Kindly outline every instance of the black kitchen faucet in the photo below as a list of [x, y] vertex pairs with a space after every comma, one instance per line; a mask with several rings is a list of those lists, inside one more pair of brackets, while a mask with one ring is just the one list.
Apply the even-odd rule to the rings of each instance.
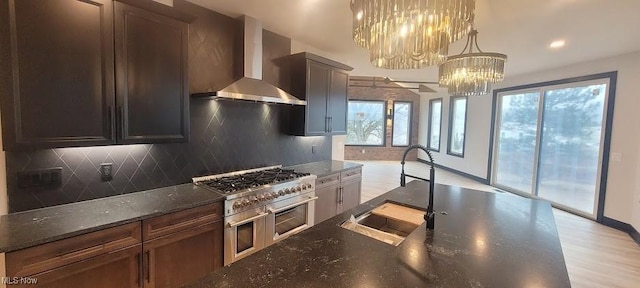
[[[413, 178], [429, 182], [429, 194], [427, 211], [424, 218], [427, 223], [427, 229], [434, 230], [435, 218], [433, 204], [433, 199], [435, 179], [435, 174], [434, 163], [433, 158], [430, 152], [425, 146], [416, 144], [408, 147], [404, 152], [401, 164], [402, 164], [402, 168], [401, 175], [400, 184], [402, 187], [406, 187], [406, 176]], [[407, 153], [414, 149], [420, 149], [424, 151], [427, 155], [429, 159], [430, 171], [430, 175], [429, 179], [427, 179], [411, 175], [405, 173], [404, 167]]]

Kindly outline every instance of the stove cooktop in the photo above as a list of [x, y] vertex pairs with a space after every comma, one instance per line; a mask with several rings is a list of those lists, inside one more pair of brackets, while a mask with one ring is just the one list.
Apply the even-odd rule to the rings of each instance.
[[270, 184], [275, 184], [310, 175], [310, 173], [300, 173], [289, 169], [274, 168], [266, 170], [251, 172], [235, 175], [226, 176], [215, 179], [206, 180], [199, 183], [205, 185], [223, 193], [228, 194], [252, 188], [254, 188]]

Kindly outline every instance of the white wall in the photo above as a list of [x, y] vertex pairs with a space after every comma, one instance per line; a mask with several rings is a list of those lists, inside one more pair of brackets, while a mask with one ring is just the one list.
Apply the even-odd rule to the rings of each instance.
[[[640, 231], [640, 134], [637, 129], [640, 125], [640, 117], [636, 117], [640, 108], [640, 90], [637, 83], [640, 78], [640, 52], [633, 53], [534, 73], [508, 77], [493, 88], [509, 87], [613, 71], [618, 71], [618, 76], [611, 144], [611, 153], [621, 153], [623, 157], [622, 162], [610, 162], [604, 216], [631, 224]], [[464, 159], [458, 159], [446, 155], [446, 139], [441, 142], [442, 153], [436, 153], [436, 163], [486, 179], [491, 120], [492, 95], [470, 98], [468, 111], [466, 149]], [[445, 96], [443, 115], [443, 137], [446, 138], [448, 119], [448, 97]], [[428, 108], [420, 113], [428, 118]], [[426, 136], [419, 138], [425, 141], [421, 144], [426, 144]], [[420, 132], [426, 134], [426, 130]]]
[[311, 46], [305, 43], [292, 39], [291, 42], [291, 53], [294, 54], [302, 52], [308, 52], [339, 62], [349, 65], [349, 59], [336, 53], [333, 53], [318, 49]]
[[[487, 167], [489, 143], [489, 128], [491, 109], [491, 96], [468, 97], [465, 147], [464, 158], [450, 155], [447, 154], [450, 97], [445, 90], [432, 94], [428, 94], [429, 96], [421, 99], [421, 119], [428, 123], [429, 111], [429, 100], [439, 98], [443, 98], [442, 113], [442, 123], [440, 148], [440, 152], [433, 152], [434, 162], [437, 164], [455, 169], [468, 174], [482, 178], [487, 178]], [[420, 132], [419, 143], [423, 145], [427, 145], [427, 123], [423, 125], [421, 121]], [[419, 158], [423, 159], [427, 159], [426, 153], [419, 151]]]

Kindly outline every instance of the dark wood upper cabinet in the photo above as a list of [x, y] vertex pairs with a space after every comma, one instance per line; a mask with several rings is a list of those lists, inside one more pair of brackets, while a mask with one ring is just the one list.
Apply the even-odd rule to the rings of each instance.
[[115, 36], [116, 82], [119, 128], [119, 142], [127, 144], [135, 143], [180, 142], [186, 141], [189, 135], [188, 53], [188, 23], [160, 14], [122, 3], [115, 2]]
[[291, 56], [291, 92], [294, 96], [307, 101], [307, 106], [293, 106], [291, 130], [292, 134], [304, 136], [314, 136], [332, 134], [337, 135], [346, 134], [348, 77], [348, 72], [353, 69], [346, 65], [309, 53], [303, 52]]
[[97, 145], [115, 143], [113, 111], [114, 102], [113, 15], [113, 2], [109, 0], [82, 1], [78, 0], [0, 0], [0, 88], [4, 146], [5, 150], [17, 148], [35, 148]]
[[189, 133], [188, 94], [188, 21], [193, 19], [166, 6], [150, 1], [120, 0], [140, 7], [132, 6], [111, 0], [0, 0], [0, 100], [4, 150], [140, 143], [187, 142]]
[[329, 131], [333, 134], [337, 134], [346, 135], [347, 121], [348, 95], [348, 86], [349, 76], [345, 71], [332, 69], [330, 73], [329, 98], [327, 103], [328, 107], [327, 113], [330, 118], [330, 123], [331, 127]]

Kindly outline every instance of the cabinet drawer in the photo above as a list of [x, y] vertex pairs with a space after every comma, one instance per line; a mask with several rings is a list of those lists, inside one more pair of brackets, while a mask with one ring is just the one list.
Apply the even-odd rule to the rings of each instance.
[[340, 183], [340, 173], [334, 173], [336, 174], [331, 174], [326, 176], [320, 177], [316, 179], [316, 189], [320, 189], [328, 186], [335, 185]]
[[133, 223], [106, 229], [78, 236], [12, 252], [6, 254], [7, 274], [10, 277], [20, 277], [32, 275], [100, 255], [114, 251], [137, 244], [141, 242], [141, 231], [140, 222]]
[[144, 220], [142, 225], [143, 231], [143, 241], [155, 238], [198, 226], [218, 220], [222, 218], [222, 202], [218, 202], [212, 204], [177, 212], [171, 214], [155, 217], [150, 219]]
[[361, 177], [362, 174], [360, 166], [359, 168], [352, 169], [344, 171], [341, 172], [341, 180], [343, 181]]

